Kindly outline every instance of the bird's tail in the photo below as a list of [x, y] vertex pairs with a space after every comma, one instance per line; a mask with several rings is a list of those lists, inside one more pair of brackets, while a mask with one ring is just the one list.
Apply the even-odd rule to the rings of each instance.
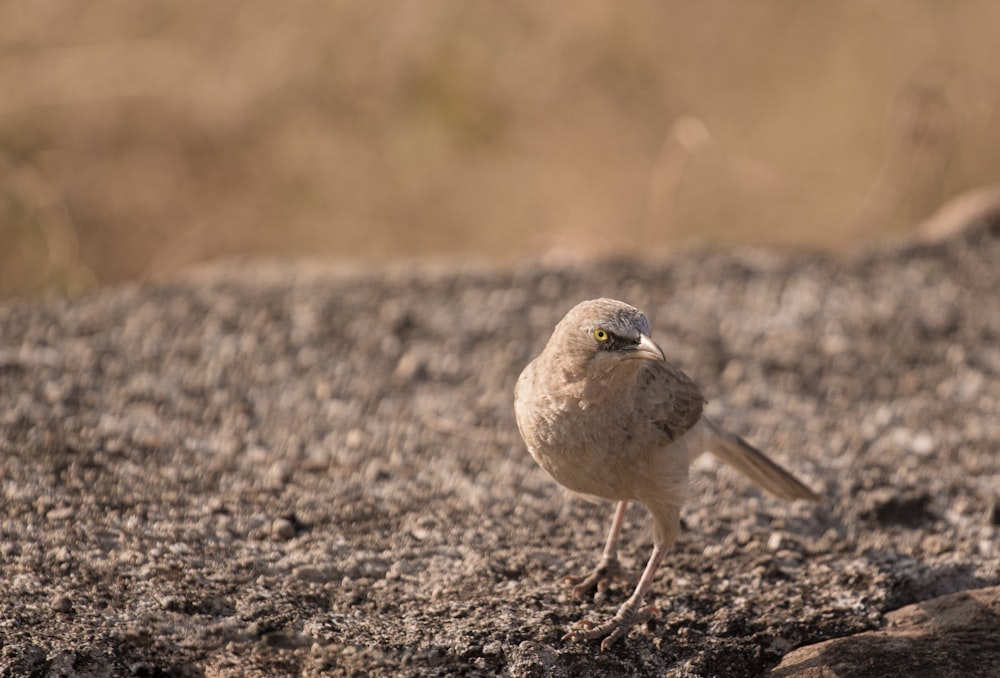
[[770, 493], [779, 498], [788, 500], [801, 499], [819, 501], [820, 497], [788, 472], [771, 460], [763, 453], [738, 436], [725, 430], [707, 417], [702, 417], [711, 433], [709, 451]]

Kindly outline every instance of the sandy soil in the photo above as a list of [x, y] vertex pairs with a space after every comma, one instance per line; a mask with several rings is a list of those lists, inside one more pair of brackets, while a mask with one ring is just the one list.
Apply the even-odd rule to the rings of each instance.
[[[305, 263], [221, 267], [166, 282], [113, 288], [85, 297], [0, 305], [0, 675], [761, 675], [797, 646], [882, 626], [887, 611], [939, 595], [1000, 583], [1000, 294], [1000, 229], [994, 223], [936, 245], [910, 245], [846, 257], [757, 250], [686, 253], [661, 261], [614, 260], [570, 265], [535, 262], [507, 272], [472, 266], [415, 266], [357, 273]], [[518, 439], [511, 406], [513, 381], [564, 312], [578, 300], [601, 295], [619, 297], [646, 309], [660, 345], [704, 387], [712, 411], [823, 493], [821, 506], [775, 502], [708, 458], [695, 465], [682, 536], [650, 592], [662, 615], [605, 652], [559, 640], [572, 621], [611, 614], [627, 592], [616, 588], [597, 601], [575, 601], [557, 579], [595, 564], [612, 509], [568, 496], [535, 466]], [[625, 564], [641, 568], [651, 543], [648, 521], [636, 507], [625, 521]]]

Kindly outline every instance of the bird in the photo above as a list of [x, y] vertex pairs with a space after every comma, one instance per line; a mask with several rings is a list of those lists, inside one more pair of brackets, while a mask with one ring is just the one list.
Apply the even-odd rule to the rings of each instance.
[[[634, 591], [611, 619], [596, 625], [585, 619], [576, 622], [562, 639], [573, 643], [602, 639], [600, 651], [605, 651], [635, 625], [647, 622], [657, 611], [642, 602], [666, 553], [679, 534], [681, 509], [687, 493], [689, 464], [702, 453], [710, 452], [780, 499], [819, 501], [816, 493], [739, 436], [724, 429], [704, 413], [705, 400], [693, 380], [670, 361], [652, 338], [647, 315], [623, 301], [601, 298], [578, 303], [559, 322], [541, 353], [524, 368], [515, 385], [514, 406], [518, 429], [532, 458], [556, 481], [579, 496], [616, 501], [612, 523], [599, 564], [590, 575], [564, 577], [573, 587], [573, 594], [580, 598], [594, 590], [605, 591], [615, 579], [635, 583]], [[618, 559], [618, 541], [629, 502], [641, 503], [653, 517], [654, 548], [639, 578], [623, 569]]]

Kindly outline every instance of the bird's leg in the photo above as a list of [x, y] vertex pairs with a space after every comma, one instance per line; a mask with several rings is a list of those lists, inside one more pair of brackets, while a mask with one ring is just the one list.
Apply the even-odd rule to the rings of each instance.
[[653, 580], [656, 571], [665, 554], [666, 548], [656, 542], [649, 560], [633, 593], [610, 620], [595, 627], [583, 619], [574, 625], [575, 629], [567, 633], [562, 639], [577, 642], [603, 638], [600, 649], [604, 651], [629, 631], [632, 626], [646, 622], [657, 613], [652, 606], [640, 607], [644, 597]]
[[588, 575], [580, 576], [566, 576], [561, 579], [573, 586], [574, 597], [581, 598], [586, 594], [595, 589], [600, 592], [605, 591], [615, 579], [634, 584], [636, 578], [634, 574], [623, 569], [617, 557], [619, 536], [629, 501], [623, 500], [618, 502], [601, 560], [595, 570]]

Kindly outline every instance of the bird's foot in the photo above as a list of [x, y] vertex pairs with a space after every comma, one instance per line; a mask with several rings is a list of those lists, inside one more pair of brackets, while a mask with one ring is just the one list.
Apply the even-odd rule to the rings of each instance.
[[658, 610], [652, 605], [636, 609], [628, 600], [610, 620], [599, 625], [595, 626], [587, 620], [580, 620], [573, 625], [573, 629], [564, 635], [562, 639], [577, 642], [593, 640], [603, 638], [600, 648], [602, 652], [606, 650], [614, 643], [628, 632], [633, 626], [645, 623], [650, 619], [659, 615]]
[[605, 592], [615, 580], [634, 585], [638, 579], [636, 574], [624, 569], [617, 558], [602, 558], [596, 569], [588, 575], [578, 576], [569, 575], [562, 577], [560, 581], [565, 582], [573, 586], [573, 595], [577, 598], [582, 598], [595, 589], [599, 592]]

